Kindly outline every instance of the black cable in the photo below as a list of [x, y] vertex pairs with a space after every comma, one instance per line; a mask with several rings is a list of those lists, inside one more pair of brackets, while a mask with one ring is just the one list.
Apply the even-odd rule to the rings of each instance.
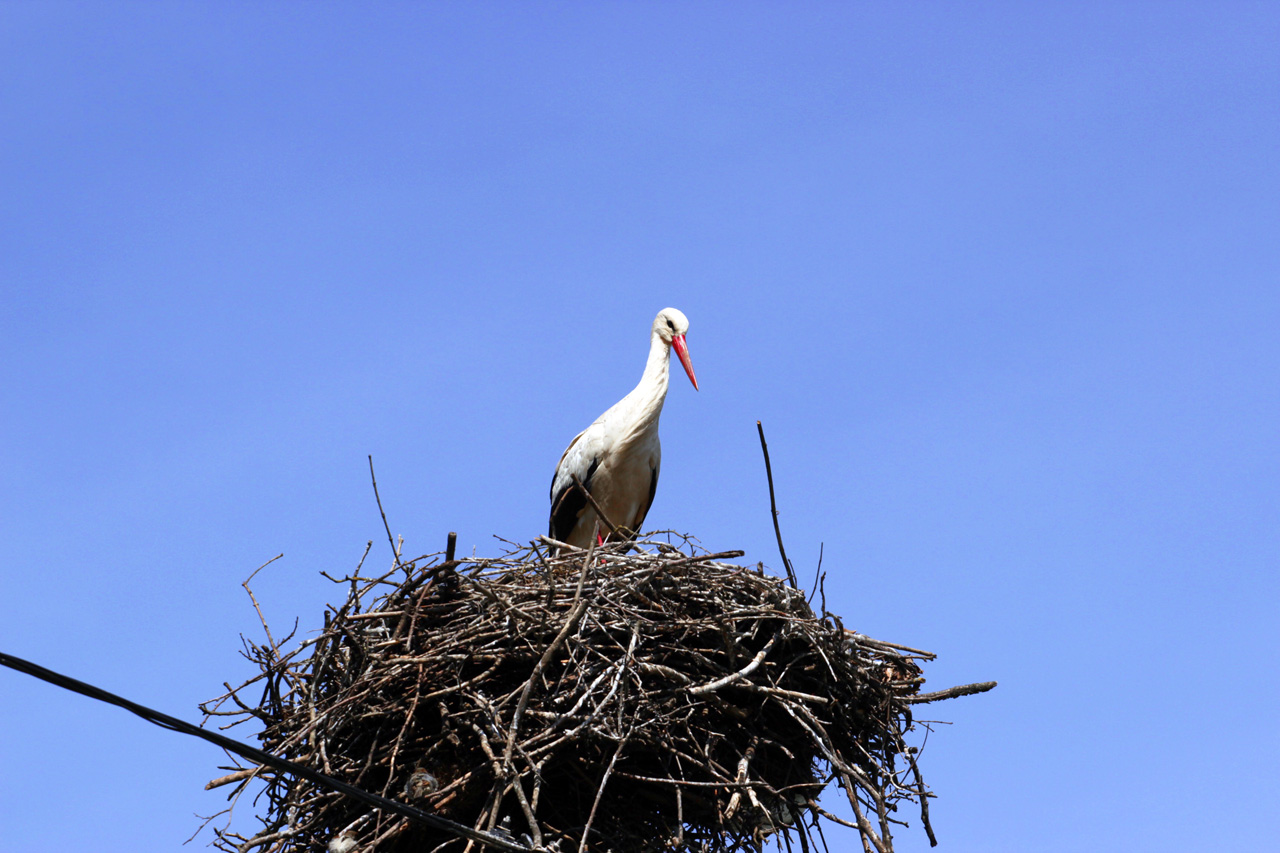
[[411, 806], [370, 793], [292, 761], [278, 757], [248, 745], [138, 704], [96, 687], [45, 668], [15, 656], [0, 652], [0, 664], [87, 697], [120, 707], [160, 727], [200, 738], [257, 763], [288, 773], [339, 792], [372, 806], [489, 846], [517, 853], [534, 853], [534, 848], [434, 815]]

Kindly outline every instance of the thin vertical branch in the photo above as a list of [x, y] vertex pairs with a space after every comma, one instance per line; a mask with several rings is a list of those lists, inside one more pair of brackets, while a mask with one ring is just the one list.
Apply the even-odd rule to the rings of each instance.
[[781, 535], [769, 454], [761, 422], [757, 421], [758, 431], [766, 467], [773, 524], [782, 561], [792, 588], [798, 589], [797, 579], [791, 563], [786, 554]]
[[931, 824], [928, 806], [928, 799], [930, 795], [925, 785], [914, 754], [916, 748], [912, 747], [906, 750], [906, 756], [909, 762], [915, 778], [923, 826], [929, 839], [931, 847], [936, 847], [938, 842]]
[[613, 771], [618, 758], [629, 740], [631, 733], [629, 730], [620, 740], [610, 761], [602, 777], [579, 843], [578, 853], [585, 853], [588, 846], [588, 840], [604, 790]]
[[825, 547], [825, 543], [820, 542], [820, 551], [815, 573], [814, 584], [806, 601], [811, 604], [815, 594], [821, 585], [822, 574], [821, 570]]
[[396, 545], [387, 520], [379, 495], [371, 454], [368, 457], [371, 478], [377, 504], [382, 518], [389, 542], [392, 548], [396, 567], [401, 568], [400, 554], [400, 550]]
[[270, 630], [261, 610], [260, 606], [248, 584], [262, 569], [281, 558], [285, 555], [282, 553], [260, 566], [242, 583], [242, 587], [246, 590], [254, 606], [256, 612], [266, 634], [269, 642], [274, 652], [279, 656], [279, 650], [277, 645], [271, 634]]

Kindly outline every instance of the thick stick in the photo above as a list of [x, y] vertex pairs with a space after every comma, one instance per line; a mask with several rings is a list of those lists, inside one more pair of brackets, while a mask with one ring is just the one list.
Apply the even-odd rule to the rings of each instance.
[[986, 692], [997, 686], [997, 682], [991, 681], [957, 686], [934, 692], [903, 697], [905, 701], [911, 704], [919, 704]]

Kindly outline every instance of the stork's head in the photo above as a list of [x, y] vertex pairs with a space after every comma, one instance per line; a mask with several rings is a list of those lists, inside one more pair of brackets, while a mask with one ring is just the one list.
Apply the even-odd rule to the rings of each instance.
[[688, 318], [678, 309], [668, 307], [659, 312], [653, 324], [652, 334], [660, 337], [666, 344], [674, 349], [692, 383], [697, 391], [698, 385], [688, 352], [685, 337], [689, 327]]

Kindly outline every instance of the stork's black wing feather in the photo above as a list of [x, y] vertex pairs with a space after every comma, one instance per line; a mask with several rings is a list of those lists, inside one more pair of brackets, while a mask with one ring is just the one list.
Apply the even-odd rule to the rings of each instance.
[[641, 531], [643, 523], [648, 513], [652, 506], [656, 493], [660, 468], [659, 464], [651, 467], [651, 477], [647, 501], [641, 509], [635, 522], [635, 529], [631, 532], [634, 539]]
[[[587, 499], [569, 478], [558, 493], [552, 493], [552, 507], [549, 520], [549, 537], [566, 542], [577, 523], [582, 510], [587, 506]], [[599, 464], [599, 458], [592, 460], [586, 475], [582, 480], [584, 486], [590, 492], [592, 478]], [[551, 487], [555, 488], [555, 476]]]

